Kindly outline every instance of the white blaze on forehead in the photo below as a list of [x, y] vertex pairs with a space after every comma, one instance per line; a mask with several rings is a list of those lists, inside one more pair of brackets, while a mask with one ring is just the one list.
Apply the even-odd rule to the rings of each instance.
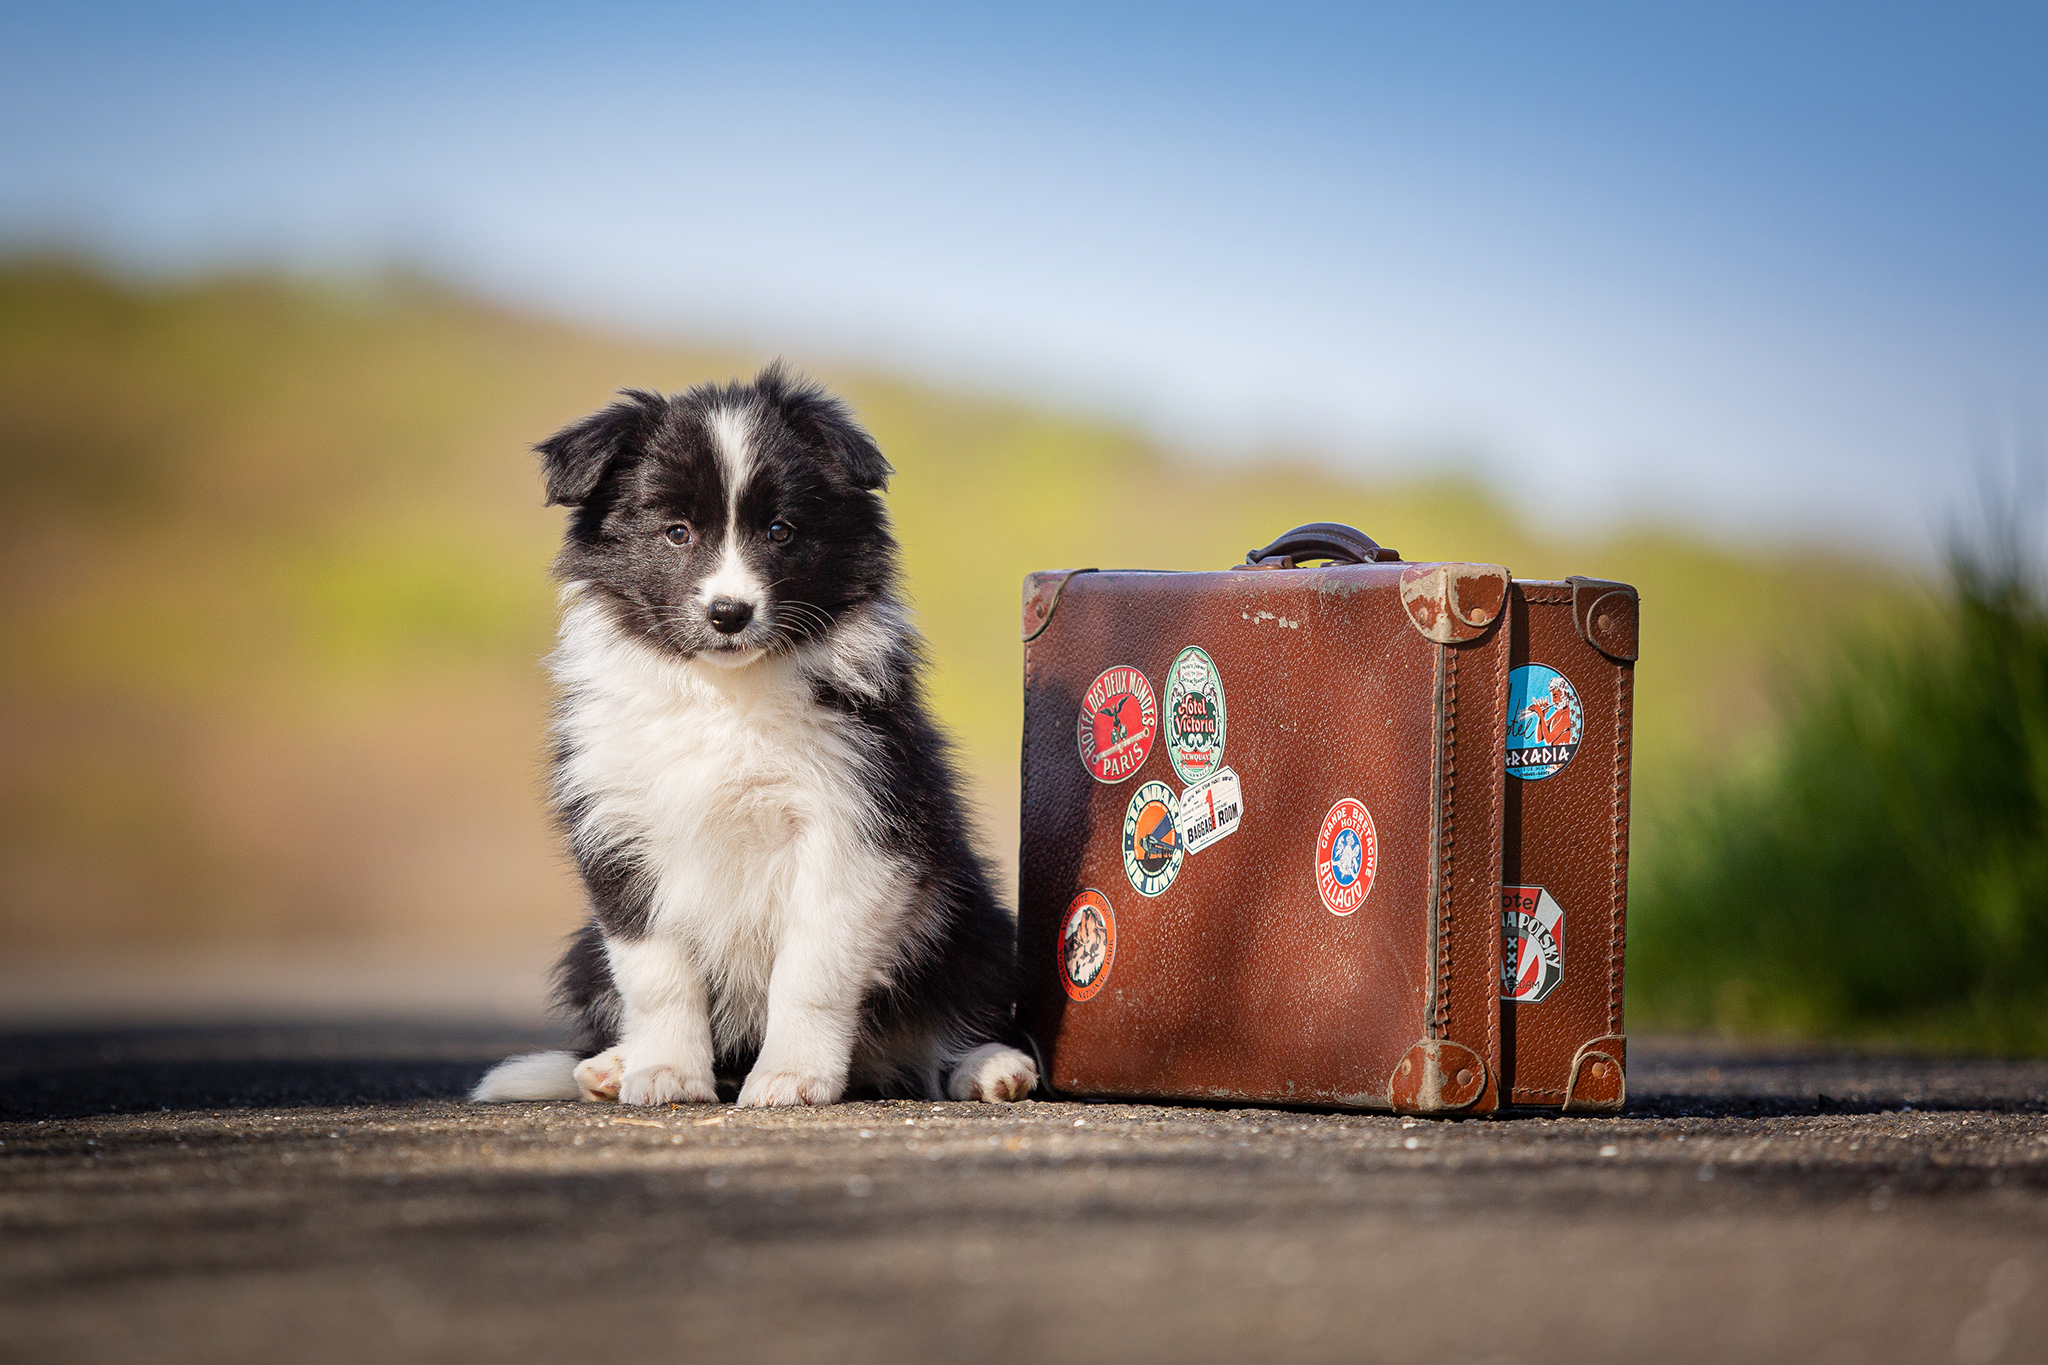
[[735, 511], [741, 491], [751, 470], [752, 461], [751, 440], [754, 424], [752, 408], [727, 406], [715, 409], [708, 415], [707, 424], [713, 447], [721, 466], [728, 498], [728, 512]]
[[714, 451], [719, 462], [727, 494], [727, 516], [722, 550], [717, 566], [701, 585], [700, 596], [705, 604], [722, 597], [744, 601], [759, 610], [762, 606], [762, 584], [741, 552], [742, 537], [739, 516], [739, 502], [753, 467], [752, 439], [755, 419], [751, 407], [727, 407], [716, 408], [706, 421]]

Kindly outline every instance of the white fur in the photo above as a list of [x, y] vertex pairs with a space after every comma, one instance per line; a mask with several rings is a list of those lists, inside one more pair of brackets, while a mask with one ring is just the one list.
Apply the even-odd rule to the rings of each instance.
[[1016, 1049], [1002, 1044], [990, 1043], [974, 1049], [957, 1062], [947, 1083], [947, 1092], [950, 1098], [961, 1101], [1009, 1102], [1023, 1099], [1036, 1087], [1039, 1072], [1033, 1059]]
[[576, 1100], [583, 1095], [577, 1080], [578, 1059], [575, 1054], [563, 1051], [551, 1051], [512, 1057], [493, 1068], [474, 1088], [469, 1098], [478, 1102], [497, 1102], [519, 1100]]
[[[632, 943], [609, 942], [610, 964], [627, 1008], [620, 1047], [629, 1068], [621, 1099], [662, 1103], [671, 1088], [709, 1084], [711, 1052], [759, 1043], [759, 1059], [741, 1094], [741, 1103], [831, 1102], [845, 1090], [862, 998], [888, 972], [912, 927], [914, 868], [878, 848], [863, 779], [862, 733], [837, 713], [813, 704], [805, 658], [772, 655], [742, 669], [710, 667], [664, 654], [617, 630], [608, 615], [571, 584], [553, 669], [566, 697], [561, 795], [583, 805], [575, 839], [592, 847], [632, 842], [654, 887], [648, 934]], [[857, 673], [864, 650], [841, 662]], [[673, 1076], [635, 1080], [665, 1067]]]
[[718, 562], [712, 573], [703, 580], [699, 593], [700, 603], [706, 606], [720, 597], [743, 601], [758, 612], [763, 606], [763, 585], [741, 550], [739, 504], [753, 465], [750, 445], [755, 416], [749, 407], [721, 407], [709, 415], [708, 424], [714, 450], [721, 466], [728, 494], [726, 531]]
[[575, 1068], [574, 1077], [583, 1100], [597, 1102], [614, 1101], [619, 1098], [624, 1075], [624, 1061], [618, 1049], [613, 1048], [586, 1059]]

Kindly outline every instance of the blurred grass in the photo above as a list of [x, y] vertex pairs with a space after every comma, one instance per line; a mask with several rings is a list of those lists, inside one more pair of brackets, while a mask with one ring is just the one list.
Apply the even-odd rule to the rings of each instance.
[[[553, 598], [544, 572], [560, 523], [541, 503], [528, 444], [629, 385], [669, 389], [752, 370], [766, 354], [654, 344], [507, 312], [406, 276], [335, 284], [258, 276], [136, 283], [62, 259], [0, 262], [0, 567], [0, 935], [10, 945], [285, 938], [530, 941], [565, 931], [578, 909], [540, 812], [537, 781]], [[1530, 577], [1585, 573], [1634, 581], [1645, 594], [1637, 753], [1638, 866], [1657, 862], [1660, 814], [1719, 773], [1754, 768], [1771, 749], [1778, 678], [1803, 676], [1816, 657], [1814, 624], [1895, 621], [1911, 594], [1894, 571], [1818, 552], [1727, 548], [1654, 528], [1579, 540], [1526, 524], [1468, 477], [1364, 483], [1282, 455], [1227, 466], [1179, 457], [1119, 423], [933, 388], [791, 355], [848, 394], [900, 472], [889, 495], [935, 662], [934, 693], [982, 792], [992, 852], [1013, 858], [1020, 688], [1017, 587], [1027, 569], [1063, 566], [1222, 567], [1299, 521], [1349, 520], [1412, 558], [1482, 558]]]
[[2007, 1051], [2048, 1051], [2048, 610], [2022, 538], [2006, 533], [1954, 558], [1946, 594], [1884, 635], [1865, 631], [1840, 644], [1830, 670], [1800, 690], [1776, 753], [1759, 770], [1730, 778], [1680, 814], [1634, 888], [1630, 969], [1641, 1021], [1751, 1033], [1850, 1037]]

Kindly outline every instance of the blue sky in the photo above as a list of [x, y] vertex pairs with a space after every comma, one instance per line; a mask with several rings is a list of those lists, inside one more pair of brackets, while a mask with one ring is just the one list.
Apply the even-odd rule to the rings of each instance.
[[1539, 524], [1651, 516], [1739, 535], [1802, 532], [1921, 545], [1971, 494], [1974, 458], [2042, 444], [2048, 401], [2048, 8], [1998, 5], [1465, 5], [1317, 8], [918, 8], [386, 6], [340, 8], [51, 6], [10, 10], [9, 79], [0, 89], [0, 241], [71, 241], [149, 268], [254, 260], [325, 269], [412, 260], [508, 299], [681, 336], [737, 336], [796, 357], [844, 356], [1128, 415], [1221, 456], [1286, 443], [1362, 469], [1471, 466], [1495, 477]]

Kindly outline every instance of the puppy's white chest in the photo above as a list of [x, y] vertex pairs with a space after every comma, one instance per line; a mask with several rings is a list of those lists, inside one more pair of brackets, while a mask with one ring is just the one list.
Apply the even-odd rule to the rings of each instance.
[[568, 746], [559, 781], [576, 809], [579, 840], [630, 846], [653, 885], [651, 920], [703, 940], [731, 942], [776, 926], [807, 865], [863, 851], [858, 747], [836, 714], [814, 704], [801, 678], [764, 660], [739, 677], [705, 677], [686, 665], [661, 666], [652, 675], [616, 658], [628, 667], [569, 680], [561, 729]]

